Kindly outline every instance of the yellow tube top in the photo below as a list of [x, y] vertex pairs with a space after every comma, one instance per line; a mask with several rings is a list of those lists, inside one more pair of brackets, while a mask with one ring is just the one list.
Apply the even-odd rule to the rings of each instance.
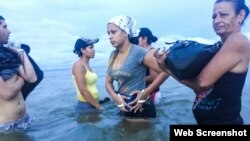
[[[86, 87], [89, 92], [94, 99], [98, 100], [99, 98], [99, 92], [96, 86], [97, 78], [97, 74], [88, 70], [89, 69], [86, 69], [86, 73], [84, 77], [86, 85]], [[77, 98], [78, 100], [83, 102], [87, 102], [83, 96], [82, 95], [78, 87], [76, 82], [75, 77], [76, 76], [72, 75], [73, 80], [75, 88], [76, 88], [77, 94]]]

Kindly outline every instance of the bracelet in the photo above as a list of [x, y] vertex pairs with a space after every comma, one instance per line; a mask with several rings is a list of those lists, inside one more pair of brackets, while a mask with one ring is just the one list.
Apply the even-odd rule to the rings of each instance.
[[137, 102], [138, 103], [144, 103], [148, 100], [149, 96], [146, 96], [148, 97], [144, 100], [141, 100], [141, 97], [144, 91], [144, 89], [143, 89], [140, 94], [139, 99]]
[[[122, 101], [122, 103], [118, 105], [116, 103], [117, 107], [121, 108], [124, 107], [124, 103]], [[121, 100], [121, 96], [118, 92], [118, 99]]]
[[121, 108], [125, 106], [124, 105], [123, 103], [118, 105], [116, 103], [117, 107]]

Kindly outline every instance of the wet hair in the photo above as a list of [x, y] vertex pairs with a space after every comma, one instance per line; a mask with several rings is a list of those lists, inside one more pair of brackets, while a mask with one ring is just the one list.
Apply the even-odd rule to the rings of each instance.
[[3, 17], [0, 15], [0, 24], [2, 24], [2, 22], [1, 21], [6, 19], [3, 18], [5, 17]]
[[249, 14], [249, 9], [245, 3], [245, 0], [216, 0], [215, 4], [216, 3], [225, 2], [231, 2], [234, 6], [235, 13], [238, 15], [242, 9], [243, 10], [247, 13], [246, 14], [242, 22], [241, 21], [241, 25], [243, 25], [245, 21], [246, 17], [247, 18]]

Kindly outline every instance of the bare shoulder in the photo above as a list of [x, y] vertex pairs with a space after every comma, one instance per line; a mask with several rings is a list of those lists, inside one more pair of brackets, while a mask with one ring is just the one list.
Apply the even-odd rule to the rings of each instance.
[[240, 33], [237, 33], [233, 34], [229, 36], [228, 37], [223, 44], [222, 48], [221, 49], [220, 54], [225, 54], [223, 53], [234, 55], [241, 56], [245, 56], [242, 54], [249, 54], [250, 48], [250, 43], [248, 39], [244, 34]]
[[248, 47], [250, 46], [250, 42], [246, 35], [245, 35], [241, 33], [238, 33], [230, 35], [226, 41], [225, 40], [225, 44], [233, 46], [244, 47]]
[[73, 64], [73, 69], [75, 67], [79, 67], [83, 66], [82, 62], [80, 61], [82, 60], [76, 60]]
[[74, 62], [72, 68], [72, 73], [75, 74], [77, 72], [85, 72], [86, 71], [84, 66], [83, 68], [83, 65], [81, 61], [79, 60], [78, 60]]
[[250, 57], [250, 42], [246, 35], [245, 35], [241, 33], [237, 33], [229, 36], [227, 40], [223, 43], [222, 50], [224, 50], [219, 53], [223, 54], [221, 58], [226, 59], [228, 63], [235, 66], [231, 66], [231, 70], [229, 71], [236, 72], [241, 72], [245, 71], [248, 67], [248, 65]]

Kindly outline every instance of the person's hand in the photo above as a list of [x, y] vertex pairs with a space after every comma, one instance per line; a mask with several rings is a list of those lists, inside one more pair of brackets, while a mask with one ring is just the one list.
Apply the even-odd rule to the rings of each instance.
[[[139, 110], [141, 112], [144, 110], [142, 105], [144, 104], [142, 103], [136, 102], [134, 106], [129, 110], [132, 111], [134, 110], [134, 114], [135, 113]], [[129, 104], [133, 104], [135, 103], [131, 103]]]
[[24, 57], [25, 53], [23, 49], [18, 49], [18, 55], [22, 64], [24, 63]]
[[24, 62], [24, 58], [26, 54], [24, 50], [19, 48], [9, 48], [13, 53], [17, 54], [20, 60], [21, 64], [25, 63]]
[[133, 107], [129, 110], [132, 111], [134, 110], [134, 114], [135, 113], [139, 110], [141, 113], [144, 109], [143, 108], [143, 103], [145, 103], [148, 98], [148, 97], [145, 98], [143, 94], [144, 93], [144, 89], [141, 91], [135, 91], [131, 94], [136, 94], [137, 95], [136, 99], [129, 103], [129, 105], [133, 105]]
[[141, 112], [143, 109], [141, 109], [142, 105], [143, 104], [138, 104], [138, 102], [140, 99], [140, 97], [141, 91], [137, 90], [135, 91], [134, 91], [131, 93], [131, 98], [132, 96], [132, 95], [136, 95], [136, 98], [132, 101], [127, 104], [131, 106], [130, 111], [131, 111], [135, 109], [134, 113], [135, 112], [136, 112], [139, 108]]
[[168, 52], [165, 47], [164, 47], [161, 52], [159, 50], [161, 49], [157, 48], [159, 49], [154, 52], [154, 57], [155, 57], [160, 68], [161, 68], [164, 72], [166, 68], [167, 70], [167, 65], [165, 63], [166, 57], [167, 59]]
[[128, 111], [125, 106], [129, 107], [130, 109], [131, 107], [131, 106], [127, 104], [124, 100], [125, 99], [128, 97], [118, 94], [117, 94], [119, 101], [120, 102], [116, 102], [117, 107], [120, 108], [121, 111], [124, 112], [128, 112]]

